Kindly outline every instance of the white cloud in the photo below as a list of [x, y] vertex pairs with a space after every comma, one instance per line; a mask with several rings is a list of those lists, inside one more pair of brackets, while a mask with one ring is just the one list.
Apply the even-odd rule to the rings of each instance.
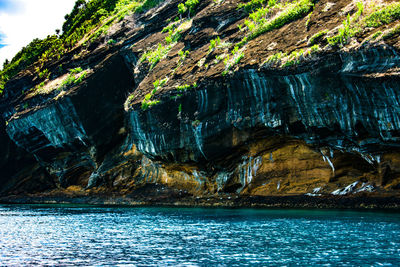
[[61, 29], [65, 14], [69, 13], [72, 9], [76, 0], [15, 0], [21, 8], [10, 12], [9, 10], [5, 11], [0, 10], [0, 32], [5, 35], [3, 42], [6, 46], [0, 49], [0, 69], [2, 68], [2, 64], [6, 58], [10, 60], [20, 49], [30, 43], [35, 38], [44, 38], [48, 35], [54, 34], [56, 29]]

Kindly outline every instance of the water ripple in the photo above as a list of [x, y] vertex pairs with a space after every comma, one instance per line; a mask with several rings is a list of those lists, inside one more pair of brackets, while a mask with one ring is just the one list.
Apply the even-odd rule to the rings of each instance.
[[184, 266], [227, 265], [234, 266], [253, 265], [339, 265], [343, 266], [366, 265], [380, 266], [397, 265], [400, 261], [400, 215], [391, 213], [351, 212], [347, 211], [286, 210], [259, 210], [243, 209], [237, 210], [217, 209], [157, 208], [114, 208], [59, 206], [20, 206], [2, 205], [0, 209], [0, 265], [14, 266], [29, 265], [94, 266], [110, 265], [117, 266], [133, 265], [138, 266], [165, 266], [173, 265]]

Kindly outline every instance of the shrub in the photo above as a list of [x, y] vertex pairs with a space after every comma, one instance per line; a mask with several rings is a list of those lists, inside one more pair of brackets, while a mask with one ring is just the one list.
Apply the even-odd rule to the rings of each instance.
[[214, 39], [210, 40], [209, 51], [210, 52], [221, 44], [221, 41], [219, 36]]
[[398, 1], [372, 13], [366, 17], [365, 22], [367, 27], [378, 27], [382, 25], [388, 24], [396, 20], [400, 19], [400, 4]]
[[66, 79], [63, 81], [58, 89], [59, 90], [63, 90], [67, 89], [70, 85], [74, 85], [78, 84], [82, 82], [84, 78], [86, 78], [87, 73], [86, 69], [85, 71], [80, 67], [72, 69], [71, 69]]
[[321, 41], [321, 40], [328, 32], [328, 30], [323, 30], [315, 34], [311, 37], [310, 38], [308, 41], [308, 45], [313, 45]]
[[44, 78], [48, 78], [50, 74], [49, 70], [47, 69], [42, 70], [44, 71], [39, 72], [39, 75], [38, 75], [40, 79]]
[[317, 52], [321, 49], [319, 45], [318, 44], [314, 44], [316, 45], [313, 45], [310, 49], [311, 54], [313, 54]]
[[178, 6], [178, 13], [182, 16], [185, 12], [186, 14], [187, 8], [184, 3], [180, 3]]
[[[146, 94], [143, 100], [142, 99], [142, 104], [141, 106], [142, 110], [145, 110], [152, 106], [156, 105], [161, 102], [158, 100], [152, 100], [150, 99], [154, 96], [158, 89], [159, 89], [165, 85], [165, 84], [168, 80], [168, 78], [165, 78], [161, 80], [156, 80], [153, 84], [154, 88], [151, 92], [151, 93]], [[126, 106], [130, 104], [129, 103], [131, 100], [130, 101], [128, 96], [128, 103], [126, 103]]]
[[180, 56], [180, 61], [183, 62], [189, 54], [190, 53], [189, 50], [183, 51], [184, 50], [180, 50], [178, 53], [179, 58]]
[[109, 45], [112, 45], [116, 44], [116, 41], [113, 39], [111, 39], [107, 41], [108, 46]]
[[343, 21], [341, 29], [340, 27], [337, 35], [330, 37], [327, 38], [329, 44], [333, 46], [339, 45], [343, 45], [347, 43], [349, 38], [353, 36], [354, 34], [354, 32], [351, 26], [350, 17], [350, 15], [348, 15], [346, 20]]
[[[257, 37], [262, 34], [284, 26], [286, 24], [303, 17], [309, 13], [313, 9], [314, 5], [314, 0], [298, 0], [287, 4], [283, 6], [282, 4], [277, 4], [276, 1], [271, 1], [271, 5], [258, 9], [249, 14], [249, 17], [243, 22], [247, 29], [247, 34], [237, 45], [240, 47], [244, 46], [247, 42]], [[268, 14], [272, 11], [272, 8], [277, 9], [283, 9], [279, 12], [271, 19], [267, 19]]]
[[238, 4], [238, 8], [242, 8], [247, 12], [249, 13], [257, 9], [262, 7], [266, 0], [252, 0], [246, 3], [240, 3]]
[[189, 13], [193, 15], [198, 4], [199, 4], [199, 0], [187, 0], [185, 3], [186, 7], [189, 9]]
[[264, 6], [265, 2], [267, 2], [267, 7], [271, 8], [275, 6], [277, 4], [277, 0], [267, 0], [269, 1], [263, 0], [252, 0], [246, 3], [239, 3], [238, 6], [239, 9], [242, 8], [247, 12], [249, 13], [254, 11]]
[[177, 23], [175, 22], [173, 23], [172, 23], [163, 28], [162, 33], [169, 32], [171, 31], [169, 30], [175, 30], [177, 26]]
[[231, 50], [232, 58], [228, 57], [230, 56], [228, 54], [224, 60], [225, 68], [225, 69], [222, 73], [223, 77], [224, 76], [229, 72], [231, 68], [240, 62], [240, 61], [244, 56], [245, 55], [241, 52], [243, 51], [239, 51], [239, 47], [236, 45], [232, 51]]
[[301, 18], [310, 12], [314, 6], [313, 0], [301, 0], [290, 4], [279, 14], [275, 17], [268, 21], [266, 21], [259, 26], [248, 38], [253, 39], [261, 34], [283, 26], [286, 24], [295, 20]]
[[396, 35], [399, 35], [400, 33], [400, 24], [397, 24], [396, 26], [390, 29], [384, 33], [383, 32], [382, 39], [384, 40], [388, 39]]
[[278, 53], [271, 55], [265, 60], [263, 64], [269, 63], [267, 64], [273, 64], [281, 61], [281, 59], [287, 56], [287, 53], [279, 52]]
[[382, 31], [379, 31], [375, 32], [373, 35], [372, 33], [371, 39], [373, 40], [379, 37], [382, 33]]
[[187, 84], [185, 84], [182, 85], [176, 86], [176, 90], [180, 92], [182, 92], [186, 91], [190, 89], [196, 88], [197, 87], [197, 83], [196, 82], [191, 85]]
[[169, 51], [172, 47], [171, 45], [164, 46], [160, 44], [158, 44], [158, 46], [155, 50], [151, 50], [143, 54], [139, 61], [139, 62], [148, 61], [150, 64], [150, 70], [154, 68], [157, 63], [162, 59], [165, 58]]
[[2, 89], [5, 83], [19, 72], [38, 61], [38, 66], [37, 73], [40, 74], [42, 68], [47, 61], [59, 59], [66, 51], [75, 45], [90, 32], [95, 30], [93, 34], [86, 39], [92, 40], [97, 38], [107, 31], [111, 24], [118, 20], [120, 20], [127, 14], [133, 12], [141, 12], [157, 5], [162, 0], [77, 0], [71, 12], [65, 16], [65, 20], [62, 29], [62, 36], [55, 35], [49, 36], [43, 40], [35, 39], [29, 44], [18, 52], [11, 61], [0, 73], [0, 85]]
[[182, 17], [187, 11], [188, 13], [188, 18], [190, 18], [190, 15], [194, 15], [195, 11], [196, 8], [199, 3], [199, 0], [188, 0], [184, 3], [182, 3], [178, 4], [178, 12], [180, 15], [181, 20], [182, 18]]

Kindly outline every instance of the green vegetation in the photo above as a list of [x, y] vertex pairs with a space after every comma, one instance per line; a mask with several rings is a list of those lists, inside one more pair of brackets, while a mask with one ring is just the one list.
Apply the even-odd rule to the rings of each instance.
[[287, 57], [287, 61], [281, 66], [284, 67], [289, 67], [300, 63], [301, 58], [304, 57], [304, 50], [302, 49], [294, 51]]
[[188, 0], [184, 3], [180, 3], [178, 6], [178, 12], [180, 15], [181, 20], [182, 18], [182, 17], [187, 11], [188, 13], [188, 18], [190, 18], [190, 15], [194, 15], [195, 13], [196, 8], [199, 3], [199, 0]]
[[183, 51], [185, 50], [180, 50], [178, 53], [179, 58], [177, 64], [177, 65], [174, 69], [172, 73], [172, 76], [174, 76], [174, 75], [177, 70], [184, 62], [187, 56], [188, 56], [190, 52], [189, 50]]
[[329, 44], [333, 46], [339, 45], [343, 45], [347, 43], [349, 38], [352, 38], [350, 37], [354, 36], [355, 32], [351, 26], [350, 15], [348, 15], [346, 20], [344, 20], [342, 24], [343, 24], [341, 28], [339, 28], [338, 34], [334, 36], [330, 37], [327, 38]]
[[271, 65], [276, 63], [280, 63], [283, 58], [287, 57], [287, 53], [279, 52], [278, 53], [271, 55], [265, 60], [263, 64], [267, 64]]
[[91, 0], [87, 2], [84, 0], [77, 0], [71, 13], [65, 16], [66, 20], [62, 27], [64, 40], [67, 46], [71, 47], [79, 41], [88, 33], [94, 29], [98, 28], [93, 35], [88, 38], [92, 40], [98, 37], [103, 33], [107, 32], [108, 28], [115, 22], [122, 20], [128, 13], [136, 12], [140, 13], [157, 5], [161, 1], [153, 0]]
[[107, 41], [108, 46], [109, 45], [112, 45], [116, 44], [116, 41], [113, 39], [111, 39]]
[[242, 8], [247, 12], [249, 13], [254, 11], [258, 9], [263, 7], [266, 2], [268, 7], [272, 7], [276, 5], [277, 0], [250, 0], [250, 1], [246, 3], [242, 3], [238, 4], [238, 9]]
[[79, 84], [80, 83], [86, 78], [87, 74], [87, 70], [84, 70], [80, 67], [72, 69], [69, 72], [59, 85], [58, 87], [51, 87], [51, 85], [45, 86], [47, 82], [43, 81], [30, 90], [32, 94], [36, 95], [39, 94], [47, 94], [56, 89], [60, 91], [64, 91], [68, 89], [70, 86]]
[[185, 13], [186, 13], [187, 9], [187, 8], [184, 3], [180, 3], [178, 6], [178, 12], [180, 15], [182, 20], [182, 15]]
[[281, 27], [288, 23], [300, 18], [306, 15], [311, 11], [314, 6], [313, 0], [299, 0], [301, 1], [296, 1], [287, 5], [283, 11], [269, 21], [265, 21], [261, 20], [261, 23], [257, 25], [254, 31], [251, 32], [249, 39], [253, 39], [261, 34]]
[[400, 4], [399, 2], [395, 2], [380, 9], [368, 15], [365, 19], [365, 23], [367, 27], [378, 27], [382, 25], [388, 24], [396, 20], [400, 19]]
[[177, 42], [181, 37], [180, 32], [179, 30], [174, 30], [170, 29], [169, 32], [168, 36], [165, 39], [166, 44], [169, 45], [169, 44]]
[[[69, 71], [69, 73], [67, 77], [62, 83], [58, 89], [59, 90], [63, 90], [67, 89], [70, 85], [73, 85], [81, 83], [86, 76], [87, 75], [87, 71], [85, 69], [85, 71], [80, 67], [76, 68]], [[44, 86], [44, 82], [43, 84], [42, 88]]]
[[176, 88], [178, 92], [182, 92], [186, 91], [190, 89], [196, 88], [197, 87], [197, 83], [196, 82], [191, 85], [187, 84], [185, 84], [181, 85], [176, 87]]
[[310, 50], [311, 54], [313, 54], [317, 52], [321, 49], [319, 45], [317, 44], [313, 45], [311, 48], [310, 46]]
[[183, 51], [185, 50], [180, 50], [178, 53], [178, 54], [180, 58], [179, 60], [181, 61], [179, 62], [183, 62], [189, 54], [190, 52], [189, 50]]
[[175, 22], [171, 23], [165, 27], [163, 28], [162, 33], [169, 32], [172, 30], [175, 30], [177, 27], [178, 22]]
[[40, 71], [38, 75], [40, 79], [45, 78], [47, 79], [50, 75], [50, 73], [48, 69], [44, 69], [43, 71]]
[[[376, 28], [383, 25], [388, 24], [399, 19], [400, 19], [400, 3], [396, 2], [391, 4], [385, 5], [373, 6], [373, 11], [367, 15], [362, 19], [361, 18], [365, 13], [365, 7], [362, 2], [358, 2], [357, 5], [358, 11], [352, 16], [348, 15], [342, 26], [336, 35], [328, 38], [328, 43], [333, 46], [342, 45], [347, 44], [348, 40], [363, 30], [363, 27], [371, 27]], [[378, 32], [371, 36], [371, 39], [376, 39], [380, 34], [379, 30]]]
[[222, 54], [224, 55], [216, 55], [215, 58], [214, 63], [217, 64], [222, 61], [225, 57], [227, 55]]
[[22, 70], [33, 64], [33, 63], [38, 61], [40, 65], [39, 70], [43, 65], [45, 61], [53, 59], [58, 59], [60, 56], [59, 52], [63, 49], [62, 42], [57, 36], [53, 35], [48, 37], [43, 40], [38, 39], [34, 39], [30, 44], [23, 48], [18, 52], [10, 62], [6, 61], [0, 74], [0, 88], [5, 85], [6, 82]]
[[[122, 19], [126, 15], [133, 12], [142, 12], [156, 6], [161, 0], [77, 0], [71, 12], [65, 16], [65, 21], [62, 27], [62, 35], [50, 35], [44, 39], [35, 39], [25, 47], [18, 52], [10, 62], [6, 61], [0, 73], [0, 95], [4, 87], [6, 82], [22, 70], [25, 69], [35, 63], [35, 70], [40, 78], [46, 78], [47, 73], [43, 73], [42, 69], [45, 63], [51, 61], [60, 59], [60, 57], [84, 38], [91, 40], [95, 39], [105, 32], [115, 22]], [[91, 36], [85, 37], [85, 36], [94, 31]]]
[[338, 32], [339, 33], [334, 36], [330, 37], [327, 38], [329, 44], [333, 46], [340, 45], [345, 45], [351, 37], [355, 36], [357, 33], [361, 31], [359, 24], [360, 17], [364, 14], [364, 10], [365, 8], [363, 3], [358, 1], [357, 6], [358, 10], [357, 11], [351, 18], [349, 13], [345, 21], [343, 21], [342, 26], [343, 27], [339, 28]]
[[214, 39], [210, 40], [209, 51], [210, 52], [221, 44], [221, 41], [219, 36]]
[[34, 91], [40, 92], [43, 87], [45, 86], [45, 82], [41, 82], [41, 83], [35, 86]]
[[[168, 53], [174, 45], [178, 42], [181, 37], [180, 33], [185, 30], [191, 27], [192, 20], [187, 20], [177, 23], [173, 23], [164, 28], [163, 31], [168, 30], [168, 35], [165, 39], [166, 47], [160, 43], [158, 44], [157, 48], [149, 50], [143, 54], [139, 60], [139, 62], [147, 61], [150, 65], [150, 70], [152, 70], [159, 61], [167, 56]], [[189, 51], [186, 51], [185, 54], [179, 56], [184, 60], [189, 53]], [[184, 52], [179, 52], [182, 53]]]
[[135, 97], [134, 93], [133, 95], [132, 93], [131, 96], [130, 94], [124, 104], [124, 108], [127, 109], [128, 109], [129, 102], [130, 103], [131, 103]]
[[157, 48], [153, 50], [150, 50], [143, 54], [139, 61], [140, 62], [146, 61], [149, 62], [150, 66], [150, 70], [154, 68], [157, 63], [162, 59], [165, 58], [172, 46], [171, 44], [166, 46], [164, 46], [159, 43]]
[[229, 73], [229, 72], [233, 66], [237, 65], [244, 56], [242, 48], [240, 51], [238, 46], [235, 46], [233, 50], [231, 51], [232, 57], [230, 58], [228, 54], [224, 59], [225, 69], [222, 73], [223, 77], [224, 76]]
[[158, 100], [151, 100], [152, 94], [146, 94], [146, 95], [143, 101], [142, 100], [142, 104], [141, 106], [142, 110], [146, 110], [150, 107], [151, 107], [160, 103], [160, 101]]
[[399, 35], [400, 33], [400, 24], [397, 24], [396, 26], [390, 29], [384, 33], [383, 32], [382, 39], [384, 40], [388, 39], [396, 35]]
[[[142, 110], [145, 110], [161, 102], [158, 100], [152, 100], [150, 99], [154, 96], [158, 89], [159, 89], [165, 85], [165, 84], [168, 80], [168, 78], [166, 78], [162, 80], [156, 80], [153, 84], [154, 88], [151, 92], [151, 93], [146, 94], [143, 100], [142, 99], [142, 104], [141, 106]], [[127, 101], [131, 101], [133, 98], [134, 97], [130, 97], [132, 98], [131, 100], [129, 96]]]
[[279, 67], [283, 67], [283, 68], [292, 66], [297, 65], [301, 62], [301, 60], [305, 59], [314, 55], [320, 51], [320, 46], [316, 44], [309, 48], [292, 51], [290, 54], [282, 52], [279, 52], [275, 54], [271, 55], [264, 61], [262, 65], [274, 66]]
[[382, 33], [382, 31], [378, 31], [374, 33], [371, 37], [372, 40], [377, 39]]
[[313, 45], [321, 41], [323, 38], [328, 32], [328, 30], [323, 30], [315, 34], [311, 37], [310, 38], [308, 41], [308, 45]]
[[312, 12], [311, 12], [307, 15], [307, 19], [305, 25], [308, 31], [310, 23], [312, 14], [314, 13]]
[[[284, 26], [286, 24], [303, 17], [313, 10], [314, 4], [314, 0], [298, 0], [289, 2], [284, 5], [282, 4], [277, 4], [275, 0], [270, 6], [269, 3], [266, 7], [260, 8], [253, 12], [249, 14], [249, 18], [244, 21], [244, 25], [246, 26], [247, 35], [237, 44], [241, 47], [251, 40], [257, 37], [262, 34]], [[268, 15], [274, 10], [279, 12], [273, 18], [267, 19]]]
[[2, 80], [0, 80], [0, 94], [1, 96], [4, 90], [5, 82]]

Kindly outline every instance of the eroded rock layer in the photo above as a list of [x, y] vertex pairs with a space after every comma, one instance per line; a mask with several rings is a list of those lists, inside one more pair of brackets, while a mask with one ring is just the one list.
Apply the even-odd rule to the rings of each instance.
[[[115, 25], [102, 43], [95, 43], [70, 55], [74, 60], [66, 56], [58, 63], [83, 66], [88, 70], [81, 83], [76, 83], [67, 90], [51, 90], [45, 94], [17, 94], [34, 86], [36, 79], [29, 73], [22, 74], [8, 83], [0, 104], [2, 119], [0, 138], [2, 153], [0, 160], [1, 177], [0, 191], [3, 195], [29, 193], [94, 195], [109, 194], [130, 196], [142, 188], [145, 195], [157, 198], [159, 203], [169, 196], [202, 197], [272, 196], [277, 195], [340, 196], [345, 195], [400, 196], [400, 81], [398, 69], [400, 58], [395, 37], [386, 42], [370, 44], [365, 42], [351, 47], [332, 48], [328, 46], [309, 58], [302, 58], [293, 66], [285, 67], [262, 63], [267, 51], [279, 51], [273, 37], [291, 30], [286, 26], [254, 39], [244, 46], [244, 59], [234, 69], [224, 68], [222, 62], [210, 58], [216, 52], [209, 47], [209, 40], [220, 35], [227, 43], [238, 39], [237, 24], [242, 23], [245, 13], [236, 12], [237, 1], [201, 2], [194, 18], [181, 24], [180, 40], [173, 43], [161, 61], [152, 66], [142, 58], [145, 52], [164, 43], [166, 34], [162, 29], [175, 11], [178, 1], [166, 1], [144, 14], [132, 16]], [[356, 7], [341, 1], [330, 6], [328, 1], [316, 1], [313, 14], [329, 13], [329, 17], [317, 16], [310, 26], [329, 19], [332, 30], [341, 23], [333, 16]], [[300, 39], [291, 49], [304, 47], [303, 37], [311, 36], [303, 25], [305, 17], [289, 23]], [[56, 88], [65, 75], [52, 78]], [[119, 41], [113, 47], [108, 40], [113, 38]], [[210, 62], [214, 67], [204, 67], [204, 62]]]

